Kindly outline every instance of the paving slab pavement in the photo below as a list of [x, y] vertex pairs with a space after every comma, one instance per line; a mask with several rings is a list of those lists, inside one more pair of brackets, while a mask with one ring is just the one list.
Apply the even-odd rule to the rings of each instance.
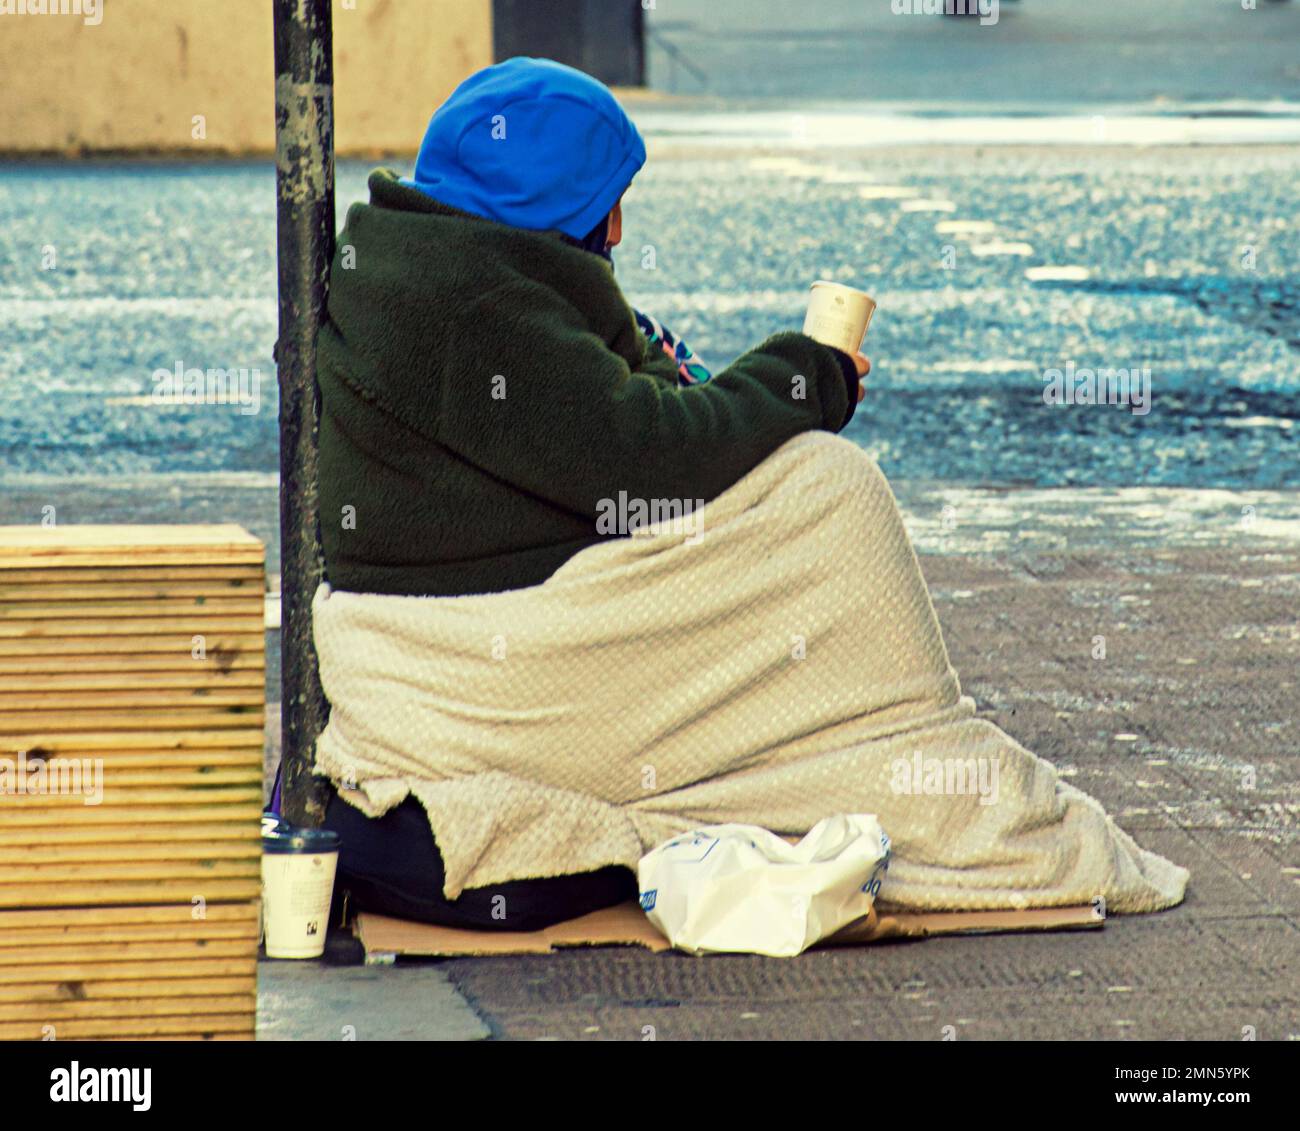
[[439, 969], [426, 965], [399, 968], [363, 967], [333, 967], [314, 962], [263, 960], [259, 964], [258, 1039], [275, 1041], [400, 1040], [477, 1040], [489, 1036], [489, 1031]]

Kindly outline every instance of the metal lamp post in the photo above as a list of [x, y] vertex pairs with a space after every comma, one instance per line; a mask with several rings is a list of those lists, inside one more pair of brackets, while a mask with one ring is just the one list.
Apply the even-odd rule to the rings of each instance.
[[279, 386], [282, 736], [282, 810], [291, 823], [316, 827], [324, 817], [325, 784], [311, 775], [313, 744], [326, 722], [328, 709], [321, 686], [312, 635], [311, 600], [324, 571], [319, 534], [317, 470], [319, 395], [316, 383], [316, 333], [324, 313], [329, 269], [335, 241], [332, 24], [330, 0], [274, 0], [278, 289], [279, 297], [278, 382]]

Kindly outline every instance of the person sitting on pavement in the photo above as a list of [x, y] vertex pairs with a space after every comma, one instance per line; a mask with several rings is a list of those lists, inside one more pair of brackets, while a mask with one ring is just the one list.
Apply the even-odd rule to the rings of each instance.
[[734, 823], [799, 837], [832, 813], [875, 814], [893, 846], [880, 902], [918, 911], [1089, 905], [1098, 897], [1117, 913], [1154, 911], [1182, 900], [1188, 872], [1140, 846], [1092, 799], [976, 710], [953, 669], [918, 560], [888, 481], [868, 452], [836, 435], [851, 420], [869, 363], [793, 332], [779, 332], [715, 375], [650, 316], [637, 317], [614, 278], [610, 253], [622, 238], [622, 196], [646, 158], [640, 137], [607, 88], [578, 72], [543, 60], [515, 59], [473, 75], [433, 117], [411, 178], [373, 174], [369, 202], [349, 209], [319, 340], [320, 506], [328, 581], [313, 598], [313, 635], [332, 718], [315, 745], [316, 770], [334, 785], [325, 824], [341, 835], [340, 881], [356, 908], [455, 927], [536, 929], [632, 898], [643, 854], [701, 826]]
[[[319, 336], [321, 533], [329, 584], [340, 591], [441, 597], [498, 592], [538, 585], [577, 553], [612, 536], [598, 521], [598, 501], [619, 495], [708, 501], [723, 492], [788, 440], [807, 430], [841, 431], [852, 417], [870, 364], [796, 332], [780, 331], [714, 375], [656, 319], [631, 309], [614, 275], [611, 252], [622, 238], [622, 197], [647, 158], [642, 137], [610, 91], [592, 77], [547, 59], [515, 58], [482, 70], [462, 83], [432, 117], [411, 178], [380, 170], [369, 178], [370, 201], [350, 207], [331, 272], [328, 316]], [[437, 834], [413, 796], [376, 819], [332, 796], [325, 824], [341, 834], [340, 881], [354, 908], [457, 927], [534, 929], [635, 897], [635, 878], [627, 867], [510, 883], [445, 899]], [[506, 922], [494, 913], [494, 898], [504, 895], [511, 910]]]

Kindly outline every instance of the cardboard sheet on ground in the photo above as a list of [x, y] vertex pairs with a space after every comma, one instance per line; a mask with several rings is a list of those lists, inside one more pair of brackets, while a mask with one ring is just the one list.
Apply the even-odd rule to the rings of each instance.
[[[632, 901], [534, 932], [492, 932], [446, 928], [363, 913], [356, 918], [356, 932], [366, 950], [367, 963], [385, 963], [399, 956], [416, 957], [482, 956], [550, 953], [563, 948], [590, 946], [639, 946], [655, 952], [671, 950], [669, 943], [650, 923], [636, 902]], [[889, 939], [916, 938], [954, 934], [981, 934], [1038, 930], [1072, 930], [1102, 928], [1103, 921], [1091, 905], [999, 911], [912, 913], [876, 912], [842, 930], [819, 946], [859, 946]]]

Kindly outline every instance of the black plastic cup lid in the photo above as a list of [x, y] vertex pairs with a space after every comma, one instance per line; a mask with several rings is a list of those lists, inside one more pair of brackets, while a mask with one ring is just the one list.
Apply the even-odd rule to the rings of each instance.
[[276, 826], [263, 829], [262, 844], [263, 852], [269, 854], [321, 854], [339, 851], [340, 841], [338, 834], [330, 830], [293, 827], [281, 821]]

